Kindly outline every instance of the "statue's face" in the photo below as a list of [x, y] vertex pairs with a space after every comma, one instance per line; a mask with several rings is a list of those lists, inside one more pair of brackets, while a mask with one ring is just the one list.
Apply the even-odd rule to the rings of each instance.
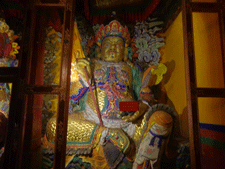
[[103, 40], [101, 48], [101, 55], [103, 60], [108, 61], [113, 61], [117, 62], [122, 61], [122, 60], [124, 57], [125, 45], [123, 39], [119, 37], [115, 36], [111, 36], [107, 37]]

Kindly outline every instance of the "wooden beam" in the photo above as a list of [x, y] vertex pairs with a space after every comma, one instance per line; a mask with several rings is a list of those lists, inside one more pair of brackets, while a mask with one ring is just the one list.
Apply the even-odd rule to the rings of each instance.
[[189, 134], [190, 149], [191, 163], [191, 168], [194, 169], [200, 169], [202, 168], [201, 163], [201, 150], [200, 135], [200, 131], [198, 123], [199, 124], [197, 95], [192, 91], [196, 91], [196, 82], [195, 61], [194, 43], [193, 34], [193, 29], [192, 12], [189, 0], [183, 0], [182, 3], [183, 25], [184, 47], [185, 72], [186, 81], [187, 103], [188, 114]]
[[53, 8], [51, 7], [60, 8], [60, 7], [63, 8], [64, 6], [64, 4], [62, 3], [46, 3], [48, 4], [41, 3], [37, 3], [33, 5], [37, 7], [42, 7], [42, 8], [46, 7], [50, 7]]
[[64, 89], [57, 85], [53, 86], [55, 85], [45, 85], [47, 86], [39, 85], [25, 85], [20, 87], [24, 88], [22, 89], [25, 94], [59, 94], [65, 91], [64, 90]]
[[222, 7], [219, 11], [219, 26], [220, 30], [221, 44], [222, 59], [223, 65], [223, 69], [224, 85], [225, 83], [225, 3], [223, 0], [223, 5], [221, 1], [221, 5]]
[[197, 96], [200, 97], [220, 97], [225, 98], [225, 88], [221, 89], [222, 88], [197, 88]]
[[3, 76], [17, 76], [19, 72], [19, 68], [17, 67], [0, 67], [0, 77]]
[[217, 3], [206, 3], [198, 2], [200, 3], [194, 2], [192, 3], [190, 3], [192, 11], [193, 12], [208, 12], [213, 13], [218, 12], [218, 10], [222, 7]]
[[67, 129], [68, 117], [69, 105], [68, 100], [69, 102], [70, 86], [70, 80], [71, 66], [72, 54], [73, 32], [74, 25], [75, 9], [75, 0], [66, 0], [64, 15], [64, 26], [62, 40], [63, 44], [62, 51], [62, 68], [61, 75], [60, 84], [64, 91], [60, 93], [59, 98], [58, 111], [57, 116], [57, 120], [55, 146], [55, 152], [53, 168], [56, 169], [64, 169], [65, 167], [66, 146], [67, 140]]

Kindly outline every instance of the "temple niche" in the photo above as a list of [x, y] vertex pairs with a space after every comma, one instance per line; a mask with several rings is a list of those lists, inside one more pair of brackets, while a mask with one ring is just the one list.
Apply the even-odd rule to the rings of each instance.
[[[120, 14], [113, 11], [108, 15], [100, 17], [90, 16], [87, 20], [87, 14], [77, 11], [73, 25], [73, 40], [71, 64], [67, 136], [65, 159], [65, 165], [66, 169], [75, 168], [167, 168], [170, 164], [170, 168], [186, 166], [190, 167], [188, 136], [180, 134], [179, 117], [175, 105], [168, 95], [165, 85], [169, 82], [175, 66], [175, 60], [168, 61], [164, 60], [167, 41], [164, 30], [166, 22], [156, 17], [151, 17], [150, 13], [141, 13], [133, 16]], [[60, 85], [63, 54], [62, 38], [67, 35], [62, 33], [65, 22], [63, 15], [64, 9], [38, 8], [35, 27], [31, 28], [36, 32], [33, 36], [36, 42], [33, 47], [32, 57], [33, 57], [31, 70], [30, 85], [54, 86]], [[28, 94], [27, 97], [32, 107], [31, 111], [33, 115], [31, 141], [31, 168], [52, 168], [55, 158], [56, 129], [59, 106], [59, 94], [42, 94]], [[105, 2], [96, 1], [95, 8], [105, 8], [112, 5]], [[13, 42], [14, 51], [19, 49], [17, 43]], [[16, 59], [14, 55], [9, 55], [11, 59]], [[1, 152], [4, 156], [4, 148]], [[149, 4], [149, 8], [154, 4]], [[2, 55], [2, 59], [7, 58]], [[122, 4], [113, 4], [117, 6]]]
[[[0, 11], [0, 141], [0, 168], [69, 169], [89, 169], [93, 168], [112, 169], [178, 169], [201, 168], [205, 169], [223, 166], [223, 139], [221, 135], [224, 131], [224, 100], [224, 60], [221, 46], [225, 43], [221, 35], [223, 24], [219, 13], [206, 13], [198, 8], [199, 2], [182, 2], [187, 4], [182, 6], [181, 1], [177, 0], [156, 0], [152, 1], [142, 0], [122, 0], [118, 1], [102, 0], [91, 1], [87, 0], [31, 0], [29, 6], [24, 0], [12, 0], [3, 3], [3, 7]], [[208, 7], [218, 2], [207, 2]], [[216, 157], [211, 159], [208, 154], [212, 153]], [[212, 60], [210, 55], [215, 55], [216, 59]]]
[[[166, 61], [165, 54], [167, 39], [164, 31], [166, 23], [159, 18], [146, 16], [144, 20], [134, 21], [130, 18], [125, 22], [122, 16], [113, 11], [109, 16], [103, 16], [99, 21], [94, 18], [91, 24], [83, 13], [77, 12], [73, 26], [73, 40], [71, 66], [67, 137], [67, 141], [65, 157], [66, 168], [82, 167], [89, 168], [136, 168], [141, 167], [168, 168], [168, 163], [171, 168], [184, 166], [189, 167], [190, 163], [188, 136], [188, 128], [180, 129], [179, 114], [176, 110], [176, 104], [168, 97], [166, 86], [169, 82], [175, 68], [175, 60]], [[61, 15], [62, 11], [53, 10], [48, 20], [37, 19], [36, 30], [41, 31], [43, 35], [36, 37], [45, 41], [38, 45], [39, 53], [34, 53], [37, 57], [37, 66], [43, 68], [36, 72], [39, 76], [34, 77], [33, 84], [55, 85], [59, 84], [62, 50], [62, 25], [63, 21]], [[32, 166], [51, 168], [54, 162], [56, 123], [58, 108], [58, 95], [34, 95], [35, 106], [43, 106], [42, 112], [37, 110], [33, 124], [32, 149], [36, 151], [32, 155]], [[118, 50], [119, 55], [108, 56], [102, 49], [108, 46], [118, 46], [119, 39], [123, 39], [126, 52], [109, 47], [111, 51]], [[39, 18], [45, 18], [42, 14], [49, 11], [41, 8], [38, 12]], [[160, 135], [157, 131], [157, 126], [163, 127]], [[185, 94], [185, 84], [180, 95]], [[181, 66], [181, 75], [185, 68]], [[103, 41], [108, 38], [112, 38], [107, 42]], [[149, 148], [149, 153], [143, 150]], [[188, 119], [183, 119], [186, 124]], [[41, 140], [35, 139], [41, 136]], [[182, 114], [186, 116], [187, 111]], [[154, 115], [158, 111], [162, 112]], [[119, 61], [115, 60], [118, 56]]]

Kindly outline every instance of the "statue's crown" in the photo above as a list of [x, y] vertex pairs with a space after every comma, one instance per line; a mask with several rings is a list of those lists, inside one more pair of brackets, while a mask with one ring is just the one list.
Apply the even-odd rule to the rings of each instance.
[[130, 35], [127, 27], [126, 26], [124, 27], [116, 20], [111, 21], [108, 25], [105, 25], [107, 26], [101, 25], [99, 30], [96, 35], [96, 41], [99, 46], [101, 46], [101, 43], [105, 37], [112, 36], [117, 36], [122, 38], [123, 39], [124, 39], [125, 46], [127, 47], [130, 40]]

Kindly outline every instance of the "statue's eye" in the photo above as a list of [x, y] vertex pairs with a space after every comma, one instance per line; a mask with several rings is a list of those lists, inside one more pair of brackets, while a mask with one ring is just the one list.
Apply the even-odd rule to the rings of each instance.
[[105, 48], [109, 48], [110, 46], [109, 42], [108, 44], [107, 42], [105, 45]]
[[122, 47], [122, 45], [120, 44], [118, 44], [115, 46], [119, 49], [123, 48]]

